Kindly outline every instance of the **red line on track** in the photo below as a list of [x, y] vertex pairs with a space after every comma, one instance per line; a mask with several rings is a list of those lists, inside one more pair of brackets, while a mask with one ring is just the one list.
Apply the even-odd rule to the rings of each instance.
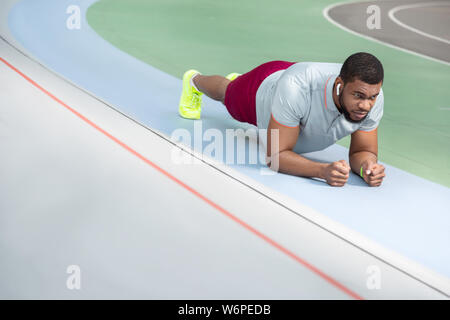
[[187, 190], [217, 210], [266, 242], [282, 252], [302, 265], [334, 286], [350, 296], [358, 300], [362, 300], [364, 299], [343, 285], [314, 266], [299, 257], [273, 240], [238, 218], [229, 212], [201, 194], [197, 191], [155, 164], [109, 133], [75, 110], [38, 84], [19, 70], [2, 58], [0, 56], [0, 60], [11, 69], [17, 73], [34, 86], [55, 101], [70, 111], [82, 120], [94, 128], [143, 161], [161, 173]]

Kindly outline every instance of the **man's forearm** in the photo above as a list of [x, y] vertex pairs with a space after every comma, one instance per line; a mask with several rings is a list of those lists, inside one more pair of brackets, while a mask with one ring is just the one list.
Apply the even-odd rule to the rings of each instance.
[[[324, 179], [323, 174], [323, 169], [328, 163], [322, 163], [309, 160], [290, 150], [285, 150], [278, 154], [279, 159], [278, 166], [278, 172], [284, 173], [297, 176], [310, 177], [315, 177], [319, 178]], [[272, 169], [274, 169], [274, 161], [270, 164]]]
[[353, 172], [359, 176], [360, 174], [361, 167], [363, 162], [369, 159], [373, 159], [376, 163], [377, 161], [377, 157], [374, 153], [367, 151], [361, 151], [352, 154], [349, 159], [351, 168]]

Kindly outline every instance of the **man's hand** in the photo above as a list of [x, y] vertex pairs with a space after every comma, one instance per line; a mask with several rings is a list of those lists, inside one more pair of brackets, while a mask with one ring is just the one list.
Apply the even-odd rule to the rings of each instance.
[[382, 165], [376, 162], [371, 159], [367, 160], [362, 163], [362, 168], [363, 178], [369, 186], [376, 187], [380, 186], [384, 177], [385, 177], [385, 172], [384, 174], [385, 167]]
[[349, 177], [349, 173], [351, 169], [347, 162], [345, 160], [341, 160], [336, 162], [331, 163], [324, 167], [322, 176], [326, 181], [328, 185], [342, 187], [347, 181]]

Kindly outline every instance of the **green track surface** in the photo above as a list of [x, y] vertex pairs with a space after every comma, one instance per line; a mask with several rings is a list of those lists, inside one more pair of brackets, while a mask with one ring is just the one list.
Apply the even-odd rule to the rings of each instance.
[[[257, 0], [238, 1], [188, 0], [101, 0], [89, 8], [87, 15], [89, 24], [98, 34], [118, 48], [151, 65], [181, 79], [185, 70], [195, 68], [205, 74], [218, 74], [225, 75], [231, 72], [244, 73], [262, 63], [272, 60], [336, 62], [342, 63], [353, 52], [365, 51], [376, 55], [383, 63], [385, 70], [385, 80], [383, 88], [385, 95], [384, 115], [379, 128], [379, 159], [388, 164], [437, 183], [450, 187], [450, 114], [448, 96], [450, 85], [450, 67], [355, 36], [333, 25], [322, 16], [322, 9], [335, 1], [323, 0], [316, 1], [283, 0], [279, 1]], [[350, 135], [337, 143], [349, 148], [350, 140]]]

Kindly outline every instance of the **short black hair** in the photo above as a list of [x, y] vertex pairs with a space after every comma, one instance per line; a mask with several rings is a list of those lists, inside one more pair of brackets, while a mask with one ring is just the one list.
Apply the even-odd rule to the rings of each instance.
[[344, 83], [351, 82], [357, 79], [369, 84], [377, 84], [383, 81], [384, 77], [384, 72], [383, 67], [381, 63], [376, 57], [369, 53], [361, 52], [353, 54], [346, 59], [342, 67], [340, 72], [340, 76]]

